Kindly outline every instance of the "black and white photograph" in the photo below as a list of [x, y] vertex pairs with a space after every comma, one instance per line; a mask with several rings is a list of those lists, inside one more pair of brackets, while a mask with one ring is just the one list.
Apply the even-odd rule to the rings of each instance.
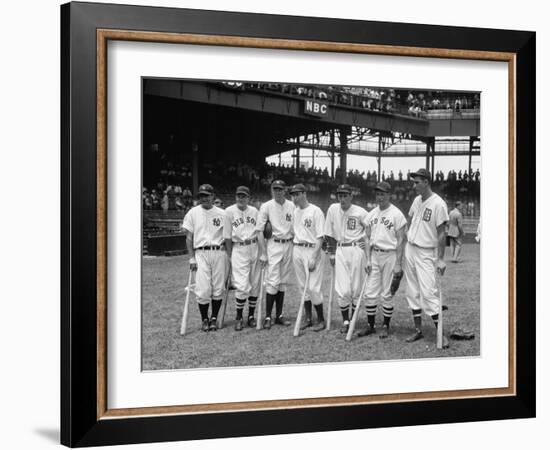
[[394, 86], [353, 86], [236, 80], [143, 78], [142, 83], [142, 160], [141, 365], [144, 371], [406, 360], [480, 356], [480, 320], [481, 162], [480, 115], [482, 91], [434, 90]]

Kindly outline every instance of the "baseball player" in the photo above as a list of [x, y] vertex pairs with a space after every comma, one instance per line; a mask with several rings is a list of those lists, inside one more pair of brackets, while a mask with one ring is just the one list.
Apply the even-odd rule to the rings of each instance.
[[[190, 271], [197, 271], [195, 285], [195, 292], [201, 316], [203, 331], [217, 331], [216, 319], [221, 306], [227, 270], [223, 231], [225, 218], [225, 212], [213, 205], [214, 195], [214, 188], [208, 184], [204, 184], [199, 187], [199, 204], [188, 211], [183, 220], [182, 227], [187, 233], [186, 240], [190, 258]], [[208, 313], [210, 303], [212, 303], [212, 314], [209, 320]]]
[[[267, 265], [265, 280], [266, 284], [266, 315], [263, 325], [263, 329], [270, 329], [272, 324], [271, 315], [274, 303], [276, 307], [275, 324], [289, 326], [290, 322], [283, 317], [283, 310], [285, 287], [289, 280], [292, 268], [292, 222], [294, 210], [294, 204], [285, 198], [285, 192], [286, 184], [281, 180], [274, 180], [271, 186], [272, 200], [265, 203], [260, 207], [256, 229], [260, 248], [260, 260], [263, 265]], [[271, 223], [272, 235], [266, 242], [264, 238], [263, 231], [268, 221]]]
[[[436, 286], [436, 270], [442, 277], [446, 268], [444, 257], [446, 240], [445, 227], [449, 219], [445, 202], [436, 194], [432, 192], [430, 184], [431, 177], [429, 172], [423, 168], [411, 174], [415, 190], [418, 195], [414, 200], [409, 211], [410, 224], [407, 234], [408, 241], [405, 248], [404, 261], [404, 271], [407, 284], [407, 301], [412, 311], [415, 328], [415, 332], [407, 338], [407, 342], [413, 342], [422, 338], [422, 309], [431, 316], [437, 329], [439, 316], [439, 299]], [[448, 347], [448, 342], [444, 336], [443, 347]]]
[[388, 337], [390, 323], [394, 308], [393, 297], [390, 292], [393, 275], [402, 273], [402, 259], [405, 239], [406, 219], [402, 212], [397, 207], [390, 203], [391, 187], [388, 182], [379, 182], [375, 188], [377, 206], [367, 215], [367, 235], [370, 250], [367, 254], [367, 265], [370, 269], [370, 275], [366, 285], [365, 300], [368, 324], [366, 329], [358, 333], [359, 336], [367, 336], [376, 332], [375, 321], [378, 300], [381, 296], [384, 321], [379, 338], [384, 339]]
[[[321, 331], [326, 327], [323, 309], [323, 295], [321, 291], [322, 276], [324, 267], [321, 250], [324, 239], [324, 215], [320, 208], [308, 202], [306, 190], [304, 184], [295, 184], [290, 190], [291, 197], [296, 207], [294, 211], [293, 226], [294, 239], [293, 244], [293, 261], [298, 285], [303, 289], [307, 289], [304, 306], [306, 317], [301, 329], [312, 327], [314, 331]], [[317, 323], [313, 328], [312, 311], [312, 304], [315, 308], [317, 316]], [[308, 286], [305, 286], [306, 276], [306, 270], [310, 272]]]
[[335, 289], [343, 320], [343, 324], [340, 330], [344, 334], [348, 332], [350, 320], [349, 312], [350, 306], [354, 307], [361, 293], [362, 277], [367, 269], [366, 241], [366, 225], [367, 211], [359, 206], [352, 204], [352, 188], [344, 183], [337, 188], [337, 196], [339, 203], [332, 204], [328, 209], [325, 224], [325, 234], [329, 241], [330, 263], [335, 266]]
[[460, 211], [461, 205], [461, 201], [455, 202], [455, 207], [449, 214], [449, 220], [448, 235], [450, 240], [451, 260], [452, 262], [457, 263], [459, 262], [459, 257], [461, 252], [462, 244], [462, 236], [464, 235], [464, 231], [462, 226], [463, 218], [462, 214]]
[[243, 328], [243, 310], [248, 298], [248, 314], [247, 323], [248, 327], [254, 327], [256, 323], [254, 316], [260, 281], [260, 265], [258, 259], [259, 254], [257, 241], [256, 230], [258, 211], [255, 207], [249, 205], [250, 197], [250, 189], [244, 185], [236, 188], [236, 203], [225, 210], [225, 219], [224, 234], [226, 250], [231, 262], [232, 283], [236, 290], [235, 298], [236, 306], [236, 315], [235, 330], [240, 332]]

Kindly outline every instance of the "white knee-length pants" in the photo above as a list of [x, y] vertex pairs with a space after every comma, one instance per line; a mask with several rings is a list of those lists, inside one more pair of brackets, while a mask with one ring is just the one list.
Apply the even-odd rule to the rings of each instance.
[[302, 293], [305, 285], [307, 271], [309, 274], [309, 280], [305, 299], [312, 302], [315, 306], [323, 303], [323, 296], [321, 290], [321, 285], [324, 266], [324, 260], [320, 251], [319, 252], [315, 269], [309, 273], [309, 264], [314, 252], [314, 248], [304, 247], [294, 245], [293, 254], [293, 262], [300, 293]]
[[366, 273], [364, 269], [366, 264], [366, 257], [364, 251], [358, 246], [351, 246], [349, 247], [337, 247], [335, 255], [335, 288], [338, 298], [338, 303], [341, 308], [349, 307], [351, 303], [356, 304], [359, 298]]
[[249, 245], [245, 245], [233, 244], [231, 259], [232, 283], [236, 290], [235, 297], [241, 299], [246, 299], [249, 297], [257, 297], [259, 292], [261, 269], [258, 257], [259, 253], [257, 242]]
[[436, 248], [423, 248], [407, 243], [404, 255], [404, 273], [407, 284], [406, 297], [410, 308], [414, 310], [423, 309], [428, 315], [432, 316], [439, 313], [439, 298], [437, 294], [436, 279]]
[[275, 295], [279, 291], [285, 291], [286, 287], [285, 286], [289, 281], [292, 269], [292, 251], [293, 245], [291, 241], [283, 243], [276, 242], [271, 238], [267, 243], [267, 257], [268, 259], [266, 275], [266, 292], [271, 295]]
[[225, 283], [227, 271], [227, 253], [223, 250], [198, 250], [194, 253], [197, 264], [197, 270], [195, 284], [195, 294], [199, 304], [207, 304], [213, 299], [218, 300], [222, 298], [225, 287]]

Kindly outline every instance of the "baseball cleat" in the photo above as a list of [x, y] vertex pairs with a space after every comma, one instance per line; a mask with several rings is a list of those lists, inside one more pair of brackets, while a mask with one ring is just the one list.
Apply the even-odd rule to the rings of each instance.
[[376, 333], [376, 328], [369, 325], [364, 330], [359, 332], [358, 335], [360, 337], [364, 337]]
[[287, 320], [281, 315], [275, 319], [275, 324], [285, 326], [290, 326], [291, 324], [291, 322]]
[[248, 328], [249, 327], [256, 327], [257, 323], [254, 317], [252, 316], [250, 316], [247, 321]]
[[202, 322], [201, 330], [205, 332], [208, 332], [209, 330], [209, 323], [208, 319], [204, 319]]
[[389, 328], [387, 325], [383, 325], [383, 326], [379, 335], [379, 339], [384, 339], [388, 338], [389, 334]]
[[348, 334], [347, 333], [349, 329], [349, 321], [345, 321], [340, 329], [340, 333], [344, 334]]
[[237, 319], [235, 323], [235, 328], [234, 326], [235, 331], [241, 331], [243, 328], [243, 319], [241, 318], [239, 319]]
[[421, 330], [417, 329], [416, 329], [414, 333], [407, 338], [406, 337], [406, 342], [409, 343], [410, 343], [414, 342], [423, 338], [423, 334]]
[[306, 321], [301, 325], [300, 330], [304, 330], [313, 326], [312, 320], [310, 319], [306, 319]]
[[213, 316], [210, 320], [209, 325], [209, 331], [217, 331], [218, 327], [217, 326], [217, 319], [214, 317]]
[[319, 321], [313, 328], [312, 327], [313, 331], [318, 332], [324, 330], [326, 327], [326, 323], [323, 321]]
[[271, 317], [266, 317], [263, 322], [263, 328], [268, 330], [270, 329], [272, 324], [271, 323]]
[[449, 343], [448, 339], [444, 336], [443, 335], [442, 348], [444, 349], [448, 349], [449, 347]]

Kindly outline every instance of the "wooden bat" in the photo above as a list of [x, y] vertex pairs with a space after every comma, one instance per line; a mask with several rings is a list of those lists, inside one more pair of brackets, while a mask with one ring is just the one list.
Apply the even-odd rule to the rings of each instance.
[[332, 267], [331, 269], [330, 290], [328, 304], [327, 319], [326, 330], [329, 331], [331, 326], [332, 306], [334, 288], [335, 278], [335, 267]]
[[225, 284], [225, 292], [224, 297], [222, 301], [222, 312], [219, 316], [217, 321], [218, 327], [219, 329], [223, 328], [225, 315], [226, 313], [226, 309], [229, 295], [229, 291], [231, 276], [231, 267]]
[[443, 299], [441, 285], [441, 276], [438, 276], [439, 303], [438, 323], [437, 334], [437, 341], [436, 346], [439, 350], [443, 348], [443, 309], [442, 307], [443, 303]]
[[194, 286], [192, 283], [192, 279], [193, 271], [189, 270], [189, 276], [188, 283], [186, 288], [187, 292], [185, 301], [183, 309], [181, 324], [180, 329], [180, 334], [185, 335], [187, 327], [188, 313], [189, 304], [190, 296], [192, 290]]
[[352, 318], [349, 327], [345, 340], [350, 341], [354, 332], [355, 327], [357, 319], [359, 314], [361, 302], [366, 288], [369, 276], [369, 274], [367, 274], [365, 278], [357, 304]]
[[305, 300], [308, 287], [309, 283], [309, 278], [310, 272], [307, 263], [305, 267], [306, 271], [306, 278], [303, 292], [300, 303], [297, 317], [294, 329], [293, 336], [296, 337], [299, 335], [300, 327], [302, 319]]
[[264, 294], [264, 284], [265, 268], [264, 266], [261, 270], [260, 285], [260, 290], [256, 307], [257, 318], [256, 329], [261, 331], [262, 327], [262, 306]]

